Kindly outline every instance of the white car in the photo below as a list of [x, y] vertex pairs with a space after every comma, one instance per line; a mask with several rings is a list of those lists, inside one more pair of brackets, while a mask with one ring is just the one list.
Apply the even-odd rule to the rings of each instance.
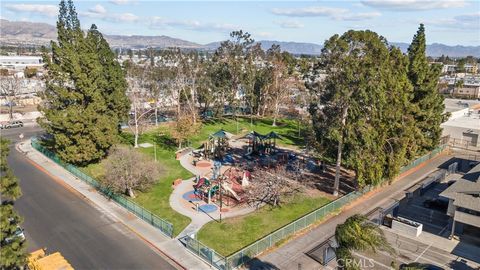
[[25, 237], [24, 230], [19, 226], [18, 225], [12, 237], [9, 237], [5, 238], [5, 242], [8, 243], [12, 241], [13, 241], [14, 238], [20, 238], [21, 242], [25, 241]]

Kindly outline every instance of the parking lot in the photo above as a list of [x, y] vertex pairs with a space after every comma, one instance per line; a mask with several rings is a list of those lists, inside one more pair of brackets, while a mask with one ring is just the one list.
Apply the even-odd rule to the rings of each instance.
[[[418, 222], [423, 224], [423, 231], [438, 235], [443, 234], [447, 237], [449, 232], [446, 228], [448, 226], [449, 216], [445, 213], [448, 205], [448, 200], [442, 201], [438, 199], [438, 195], [448, 187], [448, 182], [455, 180], [451, 180], [460, 177], [455, 174], [450, 175], [440, 183], [433, 183], [429, 188], [425, 190], [423, 194], [409, 199], [406, 198], [402, 200], [399, 207], [398, 216], [406, 218], [413, 221]], [[427, 203], [429, 202], [436, 202], [432, 203], [428, 208]]]

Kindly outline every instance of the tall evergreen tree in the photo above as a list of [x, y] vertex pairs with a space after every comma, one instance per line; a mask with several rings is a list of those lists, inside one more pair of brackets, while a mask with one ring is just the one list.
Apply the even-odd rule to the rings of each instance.
[[0, 185], [0, 193], [2, 198], [2, 202], [9, 201], [13, 201], [17, 199], [17, 198], [21, 196], [21, 192], [20, 187], [17, 180], [10, 169], [7, 164], [7, 158], [9, 151], [9, 141], [3, 138], [0, 138], [0, 178], [1, 176]]
[[442, 132], [441, 124], [446, 120], [446, 116], [444, 112], [444, 98], [437, 89], [438, 81], [442, 68], [438, 65], [429, 65], [426, 55], [426, 42], [424, 25], [420, 24], [419, 28], [413, 39], [411, 44], [408, 49], [409, 64], [408, 71], [408, 77], [414, 88], [413, 97], [412, 102], [418, 107], [415, 113], [415, 118], [417, 130], [416, 140], [419, 147], [419, 154], [433, 149], [439, 144]]
[[19, 225], [22, 221], [21, 217], [17, 214], [11, 204], [2, 204], [0, 207], [0, 269], [21, 269], [26, 263], [26, 250], [25, 240], [20, 237], [17, 233]]
[[127, 83], [125, 79], [125, 75], [119, 63], [115, 59], [115, 53], [110, 48], [108, 43], [97, 29], [96, 25], [92, 25], [88, 32], [87, 39], [96, 49], [98, 60], [103, 69], [102, 75], [104, 77], [99, 84], [99, 87], [104, 90], [101, 92], [106, 102], [108, 110], [108, 114], [112, 116], [117, 121], [125, 120], [126, 117], [130, 108], [130, 102], [125, 93], [127, 89]]
[[313, 97], [317, 97], [310, 109], [314, 128], [319, 144], [322, 148], [324, 155], [336, 160], [336, 173], [334, 187], [334, 194], [338, 194], [340, 183], [340, 165], [345, 165], [355, 171], [358, 184], [362, 186], [369, 184], [375, 185], [381, 183], [384, 179], [393, 177], [404, 163], [406, 148], [411, 140], [412, 126], [411, 107], [409, 101], [412, 89], [406, 75], [407, 67], [407, 59], [396, 49], [389, 49], [385, 39], [370, 31], [349, 31], [341, 36], [335, 35], [326, 41], [320, 58], [320, 62], [313, 73], [326, 72], [327, 76], [325, 80], [319, 84], [313, 83], [307, 85], [313, 93]]
[[7, 164], [7, 156], [9, 152], [9, 141], [2, 138], [0, 139], [0, 193], [1, 202], [0, 200], [0, 269], [17, 269], [24, 266], [26, 261], [25, 245], [25, 241], [16, 234], [22, 220], [15, 211], [13, 207], [13, 201], [21, 196], [21, 191], [17, 181]]
[[76, 164], [84, 165], [102, 158], [117, 138], [119, 120], [125, 117], [128, 110], [128, 101], [125, 95], [126, 83], [119, 65], [114, 62], [114, 56], [105, 40], [93, 25], [86, 37], [82, 31], [74, 6], [71, 0], [67, 2], [63, 0], [60, 3], [60, 12], [57, 23], [58, 37], [58, 43], [51, 41], [52, 53], [51, 57], [44, 51], [44, 61], [48, 73], [46, 77], [46, 89], [44, 93], [45, 102], [40, 108], [45, 117], [39, 122], [49, 134], [53, 135], [52, 146], [54, 151], [65, 161]]

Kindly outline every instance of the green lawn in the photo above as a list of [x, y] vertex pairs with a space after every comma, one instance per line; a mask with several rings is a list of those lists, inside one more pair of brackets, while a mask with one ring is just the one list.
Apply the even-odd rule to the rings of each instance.
[[205, 225], [199, 232], [197, 236], [200, 241], [225, 256], [227, 256], [248, 245], [262, 237], [300, 217], [311, 211], [316, 209], [330, 201], [322, 197], [314, 198], [298, 195], [287, 203], [277, 208], [273, 208], [266, 206], [252, 213], [243, 216], [226, 219], [221, 223], [213, 221]]
[[[175, 158], [176, 147], [165, 142], [161, 143], [159, 138], [157, 138], [157, 160], [165, 171], [158, 183], [151, 188], [147, 193], [136, 192], [136, 196], [135, 201], [158, 216], [165, 219], [173, 224], [174, 228], [174, 235], [178, 235], [190, 222], [190, 218], [182, 215], [172, 209], [169, 204], [169, 199], [170, 195], [173, 190], [172, 183], [177, 178], [187, 179], [193, 176], [186, 170], [185, 170]], [[93, 164], [83, 168], [86, 172], [97, 179], [101, 178], [104, 173], [102, 163], [97, 164]], [[155, 131], [141, 135], [140, 143], [147, 142], [153, 143]], [[122, 143], [133, 145], [133, 137], [129, 134], [122, 134]], [[140, 148], [139, 150], [149, 155], [154, 158], [154, 148]]]
[[[187, 179], [193, 176], [192, 174], [183, 168], [175, 158], [175, 152], [177, 149], [177, 144], [170, 137], [169, 124], [163, 124], [158, 127], [150, 130], [140, 136], [139, 143], [149, 142], [156, 145], [156, 152], [157, 160], [161, 165], [165, 171], [158, 184], [154, 185], [148, 192], [136, 192], [136, 197], [134, 200], [160, 217], [166, 219], [174, 225], [174, 234], [176, 235], [182, 231], [189, 223], [190, 219], [178, 213], [169, 207], [169, 198], [172, 191], [172, 182], [177, 178]], [[249, 118], [238, 118], [238, 130], [240, 134], [253, 130], [263, 134], [274, 131], [281, 135], [283, 140], [279, 141], [280, 145], [297, 146], [303, 142], [303, 138], [298, 137], [298, 122], [291, 120], [279, 120], [276, 127], [272, 127], [272, 120], [266, 119], [259, 120], [254, 118], [251, 126]], [[203, 124], [201, 129], [197, 135], [190, 139], [192, 146], [196, 147], [201, 145], [203, 141], [207, 140], [208, 136], [222, 128], [226, 131], [232, 133], [237, 134], [237, 121], [230, 119], [210, 121]], [[102, 163], [90, 165], [82, 169], [87, 173], [97, 179], [101, 179], [104, 173]], [[133, 138], [132, 134], [126, 133], [121, 134], [121, 144], [133, 145]], [[149, 148], [139, 148], [140, 151], [154, 158], [154, 147]], [[299, 214], [307, 211], [299, 210]]]
[[[285, 119], [277, 120], [277, 126], [273, 127], [272, 124], [272, 119], [253, 119], [252, 124], [250, 118], [242, 118], [238, 117], [238, 130], [237, 127], [237, 123], [234, 119], [210, 120], [204, 122], [198, 134], [189, 139], [190, 142], [193, 147], [197, 147], [207, 140], [209, 135], [221, 129], [233, 134], [245, 134], [252, 130], [262, 134], [266, 134], [273, 131], [279, 134], [282, 138], [282, 140], [278, 140], [278, 143], [283, 146], [298, 147], [304, 143], [303, 136], [298, 136], [298, 122], [294, 120], [287, 120]], [[162, 125], [155, 130], [157, 131], [150, 131], [160, 133], [169, 134], [169, 127], [166, 125]]]

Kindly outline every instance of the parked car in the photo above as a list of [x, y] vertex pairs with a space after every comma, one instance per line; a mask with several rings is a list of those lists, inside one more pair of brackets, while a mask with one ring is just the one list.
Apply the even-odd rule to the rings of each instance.
[[431, 264], [425, 264], [416, 262], [412, 262], [414, 263], [404, 264], [400, 265], [400, 270], [406, 270], [411, 269], [420, 270], [418, 269], [427, 270], [444, 270], [444, 268]]
[[[25, 236], [24, 231], [21, 227], [17, 225], [16, 228], [16, 229], [12, 236], [8, 237], [7, 237], [4, 239], [5, 243], [8, 243], [12, 241], [16, 238], [20, 238], [21, 242], [25, 241]], [[16, 221], [14, 219], [10, 218], [8, 219], [11, 224], [15, 224]]]
[[448, 201], [439, 199], [437, 198], [433, 198], [435, 199], [428, 199], [423, 202], [423, 205], [428, 208], [433, 209], [440, 210], [438, 211], [446, 212], [446, 211], [448, 207]]
[[6, 129], [19, 127], [23, 127], [24, 125], [25, 124], [21, 121], [17, 120], [13, 121], [12, 121], [1, 124], [0, 127], [2, 129]]

